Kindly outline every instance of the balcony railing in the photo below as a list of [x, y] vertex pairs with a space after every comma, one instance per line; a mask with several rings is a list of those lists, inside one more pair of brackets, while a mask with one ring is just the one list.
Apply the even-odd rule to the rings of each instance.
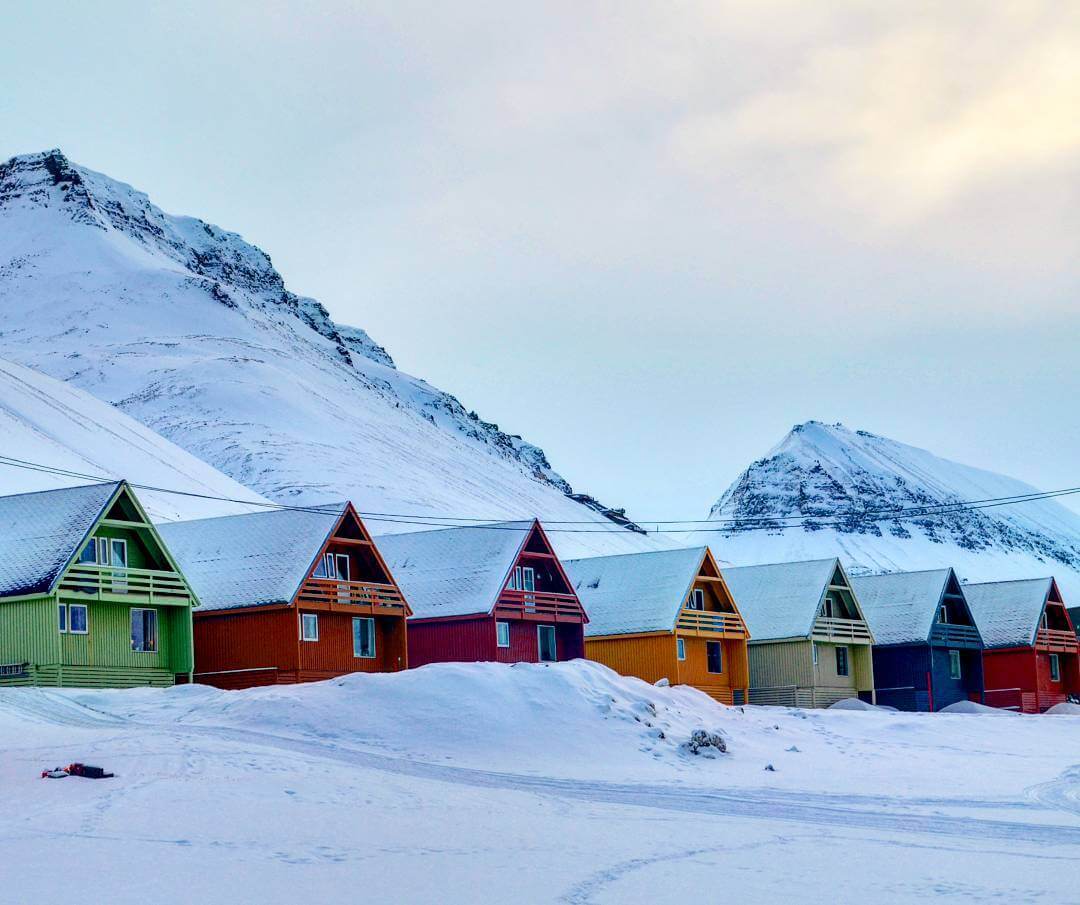
[[981, 642], [979, 632], [974, 626], [945, 623], [935, 623], [931, 632], [931, 643], [940, 645], [979, 646]]
[[737, 614], [711, 611], [694, 610], [683, 608], [679, 613], [676, 625], [676, 630], [682, 633], [701, 634], [717, 634], [735, 637], [745, 637], [747, 633], [742, 619]]
[[816, 619], [813, 629], [813, 637], [829, 641], [845, 641], [853, 643], [872, 643], [872, 637], [866, 622], [861, 620], [840, 619], [821, 616]]
[[75, 594], [93, 599], [108, 599], [121, 597], [132, 602], [158, 603], [164, 605], [185, 605], [191, 601], [190, 591], [178, 573], [155, 570], [77, 564], [71, 567], [60, 582], [59, 591], [65, 594]]
[[1065, 630], [1057, 630], [1045, 628], [1040, 628], [1036, 637], [1036, 647], [1053, 652], [1068, 653], [1076, 653], [1080, 647], [1076, 633]]
[[338, 605], [352, 609], [359, 609], [378, 615], [403, 615], [406, 611], [405, 601], [399, 590], [392, 585], [357, 581], [339, 581], [332, 579], [308, 578], [303, 584], [297, 598], [299, 605], [314, 605], [334, 607]]
[[505, 589], [499, 596], [496, 607], [497, 614], [521, 617], [542, 617], [557, 621], [582, 621], [582, 610], [575, 595], [544, 592]]

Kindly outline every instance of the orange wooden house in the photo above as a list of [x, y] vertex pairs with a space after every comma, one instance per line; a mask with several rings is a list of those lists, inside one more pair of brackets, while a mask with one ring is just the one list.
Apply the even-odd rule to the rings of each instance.
[[568, 561], [564, 564], [576, 592], [591, 620], [586, 629], [586, 656], [626, 675], [636, 676], [652, 683], [664, 678], [675, 684], [689, 684], [722, 702], [739, 704], [747, 702], [749, 679], [746, 626], [708, 547], [628, 554]]
[[351, 672], [388, 672], [408, 667], [406, 620], [411, 611], [381, 555], [350, 502], [302, 510], [277, 510], [160, 525], [160, 532], [174, 557], [183, 567], [203, 606], [194, 625], [195, 681], [224, 688], [323, 680]]

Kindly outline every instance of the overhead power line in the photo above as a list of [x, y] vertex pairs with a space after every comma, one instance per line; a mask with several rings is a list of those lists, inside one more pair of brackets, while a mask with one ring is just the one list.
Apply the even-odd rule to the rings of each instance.
[[[658, 527], [644, 530], [649, 534], [732, 533], [753, 530], [773, 530], [810, 524], [816, 527], [838, 527], [863, 522], [885, 522], [979, 510], [1080, 494], [1080, 486], [1051, 491], [1039, 491], [1009, 496], [902, 507], [871, 507], [830, 515], [771, 516], [649, 521], [643, 523]], [[491, 530], [521, 530], [503, 523], [516, 519], [444, 515], [392, 513], [356, 510], [365, 520], [432, 528], [475, 527]], [[299, 511], [320, 514], [337, 514], [336, 510], [323, 507], [248, 500], [129, 481], [129, 485], [139, 490], [273, 510]], [[94, 482], [108, 482], [118, 480], [112, 476], [91, 474], [60, 468], [0, 454], [0, 464], [23, 469]], [[614, 524], [607, 526], [595, 521], [543, 520], [548, 532], [584, 534], [624, 534], [628, 529]], [[571, 528], [550, 526], [593, 526], [589, 528]], [[531, 520], [532, 515], [515, 520]], [[677, 528], [673, 526], [702, 526]]]

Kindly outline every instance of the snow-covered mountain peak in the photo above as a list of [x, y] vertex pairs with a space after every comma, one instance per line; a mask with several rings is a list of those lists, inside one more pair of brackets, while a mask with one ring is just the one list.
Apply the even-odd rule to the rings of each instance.
[[938, 457], [928, 451], [862, 430], [813, 421], [797, 425], [763, 458], [752, 463], [725, 492], [709, 513], [718, 528], [710, 533], [715, 551], [728, 561], [739, 564], [839, 555], [857, 572], [956, 566], [962, 577], [983, 580], [1056, 574], [1080, 596], [1080, 517], [1051, 499], [997, 507], [934, 512], [937, 507], [1037, 493], [1034, 487], [1014, 479]]
[[[423, 516], [450, 515], [501, 520], [537, 516], [553, 520], [595, 519], [600, 529], [627, 521], [586, 495], [576, 495], [539, 448], [468, 411], [455, 397], [396, 369], [388, 352], [360, 328], [336, 325], [323, 303], [290, 291], [266, 254], [236, 234], [198, 219], [167, 214], [131, 186], [79, 166], [56, 150], [13, 158], [0, 166], [0, 354], [87, 389], [258, 492], [278, 501], [307, 502], [350, 497], [364, 509]], [[630, 530], [581, 539], [570, 553], [603, 552], [645, 540]], [[387, 521], [384, 530], [409, 526]]]

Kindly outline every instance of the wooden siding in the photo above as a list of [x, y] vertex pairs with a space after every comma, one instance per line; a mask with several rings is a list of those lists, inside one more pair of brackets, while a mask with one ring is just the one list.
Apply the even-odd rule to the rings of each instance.
[[352, 625], [353, 616], [349, 614], [323, 612], [318, 614], [318, 641], [301, 641], [299, 647], [299, 668], [302, 673], [321, 674], [326, 678], [353, 672], [387, 672], [403, 670], [407, 665], [404, 619], [389, 617], [375, 617], [376, 638], [374, 659], [354, 657]]
[[[582, 657], [585, 653], [583, 626], [579, 621], [552, 623], [546, 623], [524, 618], [505, 618], [500, 615], [460, 619], [412, 620], [408, 621], [409, 666], [417, 666], [438, 662], [539, 662], [538, 627], [545, 624], [554, 625], [556, 632], [556, 654], [560, 662]], [[508, 621], [510, 636], [510, 646], [504, 649], [497, 646], [496, 621]]]
[[[244, 688], [249, 684], [271, 684], [276, 680], [269, 677], [277, 671], [295, 672], [299, 667], [299, 633], [296, 610], [283, 606], [249, 613], [242, 610], [196, 612], [194, 622], [195, 650], [195, 681], [225, 687], [239, 687], [236, 683], [242, 680]], [[257, 682], [253, 671], [266, 673]]]
[[[745, 642], [740, 639], [709, 639], [698, 637], [684, 637], [685, 660], [676, 662], [678, 683], [691, 685], [727, 703], [731, 703], [734, 689], [746, 689], [749, 684], [749, 673]], [[722, 646], [721, 660], [723, 673], [710, 673], [707, 667], [707, 645], [711, 641]]]
[[659, 633], [625, 637], [613, 636], [587, 637], [585, 641], [585, 654], [587, 658], [603, 664], [623, 675], [635, 676], [651, 683], [664, 679], [673, 683], [678, 682], [675, 636], [670, 633]]
[[950, 704], [965, 700], [981, 701], [983, 693], [982, 654], [981, 649], [957, 648], [961, 657], [961, 676], [959, 680], [951, 678], [949, 648], [920, 644], [874, 647], [873, 660], [877, 703], [895, 707], [901, 710], [923, 712], [941, 709]]
[[0, 602], [0, 664], [28, 663], [32, 664], [55, 663], [60, 660], [60, 641], [58, 629], [56, 603], [51, 595], [11, 602]]
[[991, 650], [984, 651], [985, 703], [991, 706], [1020, 710], [1031, 713], [1044, 711], [1055, 704], [1066, 700], [1069, 694], [1080, 694], [1080, 668], [1076, 654], [1058, 654], [1062, 681], [1052, 682], [1050, 678], [1050, 653], [1029, 647], [1009, 649]]
[[[811, 707], [825, 706], [847, 697], [873, 698], [873, 670], [871, 648], [866, 644], [841, 645], [816, 641], [819, 663], [814, 666], [812, 641], [799, 639], [790, 641], [753, 643], [749, 644], [750, 690], [750, 703]], [[847, 646], [849, 653], [849, 677], [837, 675], [835, 648], [839, 646]]]

